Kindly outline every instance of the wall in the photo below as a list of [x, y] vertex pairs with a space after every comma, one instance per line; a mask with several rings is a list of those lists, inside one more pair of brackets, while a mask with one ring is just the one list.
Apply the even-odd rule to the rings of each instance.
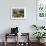
[[[26, 32], [24, 33], [29, 32], [30, 32], [30, 36], [32, 36], [32, 32], [33, 32], [31, 28], [31, 27], [32, 24], [36, 24], [36, 0], [0, 0], [0, 34], [2, 34], [6, 32], [10, 32], [9, 28], [13, 27], [17, 27], [15, 26], [19, 27], [19, 32]], [[11, 16], [10, 11], [12, 9], [9, 9], [13, 7], [25, 7], [26, 9], [26, 18], [22, 20], [11, 20], [10, 18], [10, 14]]]

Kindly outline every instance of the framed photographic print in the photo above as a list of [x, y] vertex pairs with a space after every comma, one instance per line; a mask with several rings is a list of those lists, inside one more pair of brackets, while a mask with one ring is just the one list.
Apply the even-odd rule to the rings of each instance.
[[46, 18], [46, 0], [37, 0], [37, 18], [38, 16], [40, 20], [41, 19]]
[[26, 8], [22, 7], [12, 7], [11, 10], [11, 19], [24, 19], [26, 15]]

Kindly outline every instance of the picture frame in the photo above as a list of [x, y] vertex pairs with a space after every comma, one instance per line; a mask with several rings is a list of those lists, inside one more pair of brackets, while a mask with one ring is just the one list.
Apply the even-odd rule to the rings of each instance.
[[44, 17], [46, 20], [46, 0], [37, 0], [37, 6], [36, 4], [37, 11], [37, 15], [38, 19], [43, 20]]
[[11, 10], [11, 17], [10, 15], [11, 19], [25, 19], [26, 15], [26, 8], [22, 7], [12, 7]]

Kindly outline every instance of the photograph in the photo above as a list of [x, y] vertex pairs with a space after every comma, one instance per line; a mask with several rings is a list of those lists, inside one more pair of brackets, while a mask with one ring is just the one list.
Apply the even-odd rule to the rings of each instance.
[[11, 19], [24, 19], [26, 14], [26, 8], [20, 7], [14, 7], [12, 8], [11, 9]]

